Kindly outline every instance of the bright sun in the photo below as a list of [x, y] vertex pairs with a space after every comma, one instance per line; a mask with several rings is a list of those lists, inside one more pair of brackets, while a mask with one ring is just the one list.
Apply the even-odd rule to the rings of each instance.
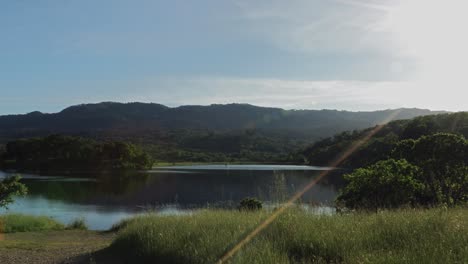
[[[417, 60], [419, 72], [416, 78], [428, 94], [427, 99], [436, 101], [445, 96], [452, 98], [455, 92], [460, 97], [468, 97], [468, 80], [467, 76], [468, 62], [468, 17], [466, 13], [468, 9], [468, 1], [464, 0], [402, 0], [397, 3], [388, 7], [386, 16], [383, 22], [390, 32], [400, 52]], [[465, 104], [465, 108], [468, 103], [463, 99], [453, 103]]]

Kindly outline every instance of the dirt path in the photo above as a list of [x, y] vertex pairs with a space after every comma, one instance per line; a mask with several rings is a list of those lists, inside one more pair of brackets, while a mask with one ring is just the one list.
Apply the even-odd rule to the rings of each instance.
[[4, 264], [15, 263], [22, 263], [26, 264], [31, 263], [90, 263], [118, 263], [118, 260], [111, 260], [102, 250], [108, 246], [112, 241], [115, 235], [111, 233], [106, 234], [90, 231], [69, 230], [69, 231], [28, 232], [24, 233], [3, 234], [0, 238], [0, 263]]

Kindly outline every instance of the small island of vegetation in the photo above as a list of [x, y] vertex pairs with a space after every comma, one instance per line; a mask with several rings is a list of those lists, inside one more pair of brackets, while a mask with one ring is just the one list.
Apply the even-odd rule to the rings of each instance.
[[100, 142], [87, 138], [58, 135], [50, 135], [52, 136], [16, 140], [7, 143], [5, 147], [4, 152], [0, 154], [0, 166], [2, 169], [22, 171], [46, 172], [63, 171], [112, 170], [133, 169], [138, 170], [151, 168], [153, 163], [151, 157], [145, 152], [135, 145], [129, 143], [116, 141], [108, 141]]

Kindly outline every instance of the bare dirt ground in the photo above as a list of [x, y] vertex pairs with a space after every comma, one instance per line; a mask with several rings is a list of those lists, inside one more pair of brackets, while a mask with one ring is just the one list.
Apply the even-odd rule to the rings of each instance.
[[68, 231], [27, 232], [23, 233], [3, 234], [0, 238], [0, 263], [4, 264], [17, 263], [25, 264], [60, 263], [88, 263], [120, 263], [119, 259], [113, 259], [104, 249], [108, 247], [116, 235], [112, 233], [103, 233], [91, 231], [70, 230]]

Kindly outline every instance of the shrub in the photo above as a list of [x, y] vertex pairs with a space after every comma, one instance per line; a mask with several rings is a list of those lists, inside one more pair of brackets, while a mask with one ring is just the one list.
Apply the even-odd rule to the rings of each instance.
[[423, 189], [423, 184], [416, 180], [421, 172], [419, 168], [409, 163], [405, 160], [398, 160], [388, 159], [364, 168], [357, 169], [350, 174], [343, 176], [349, 182], [337, 198], [337, 204], [348, 208], [357, 209], [397, 208], [406, 205], [413, 205], [417, 203]]
[[262, 202], [259, 200], [255, 198], [244, 198], [244, 199], [240, 201], [240, 203], [238, 207], [239, 210], [244, 211], [252, 211], [261, 210], [263, 206]]
[[67, 225], [67, 229], [72, 229], [87, 230], [88, 228], [84, 219], [83, 218], [80, 218], [76, 219], [69, 224]]
[[396, 158], [402, 158], [421, 168], [422, 172], [418, 178], [424, 185], [424, 197], [419, 201], [423, 204], [434, 205], [440, 204], [455, 205], [468, 203], [468, 141], [463, 136], [459, 135], [443, 133], [438, 133], [433, 135], [423, 136], [416, 140], [406, 140], [399, 142], [393, 151], [392, 156]]

